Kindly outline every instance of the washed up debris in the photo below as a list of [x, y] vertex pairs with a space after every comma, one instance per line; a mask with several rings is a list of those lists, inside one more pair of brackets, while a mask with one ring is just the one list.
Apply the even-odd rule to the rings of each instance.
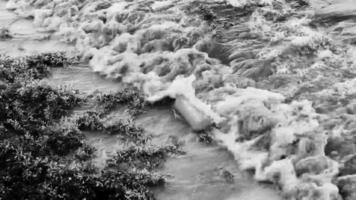
[[6, 28], [1, 28], [0, 26], [0, 40], [7, 40], [12, 38], [12, 35], [11, 35], [9, 30]]

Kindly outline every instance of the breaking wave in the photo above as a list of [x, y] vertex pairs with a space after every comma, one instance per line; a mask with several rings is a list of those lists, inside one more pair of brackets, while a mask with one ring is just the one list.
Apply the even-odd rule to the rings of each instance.
[[352, 137], [355, 109], [355, 103], [350, 99], [355, 95], [356, 75], [353, 60], [353, 49], [322, 28], [315, 25], [319, 22], [325, 23], [325, 19], [317, 16], [306, 0], [187, 0], [183, 1], [175, 0], [148, 1], [144, 0], [103, 0], [99, 1], [79, 0], [9, 0], [6, 7], [24, 17], [32, 17], [35, 24], [66, 42], [75, 45], [79, 55], [94, 71], [104, 75], [141, 88], [144, 92], [148, 101], [155, 102], [167, 97], [176, 99], [175, 107], [195, 130], [208, 130], [214, 133], [215, 139], [231, 151], [242, 169], [252, 171], [256, 181], [271, 182], [279, 186], [284, 197], [291, 200], [332, 200], [341, 199], [337, 180], [344, 182], [346, 176], [339, 178], [343, 162], [349, 158], [351, 153], [340, 150], [342, 144], [349, 144], [346, 138]]

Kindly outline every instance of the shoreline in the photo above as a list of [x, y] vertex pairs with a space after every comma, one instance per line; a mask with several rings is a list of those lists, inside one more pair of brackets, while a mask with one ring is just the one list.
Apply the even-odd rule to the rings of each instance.
[[[188, 100], [185, 106], [178, 106], [178, 110], [183, 114], [190, 124], [203, 130], [212, 124], [215, 137], [234, 154], [242, 169], [255, 171], [254, 177], [260, 181], [270, 181], [280, 186], [285, 197], [292, 199], [304, 192], [307, 198], [312, 198], [317, 192], [319, 196], [315, 199], [330, 200], [339, 198], [339, 188], [332, 183], [339, 173], [339, 164], [323, 151], [329, 140], [334, 137], [330, 132], [324, 126], [324, 121], [333, 120], [335, 110], [319, 112], [319, 109], [329, 109], [328, 102], [320, 108], [314, 107], [316, 102], [323, 101], [324, 96], [334, 92], [345, 95], [353, 92], [347, 88], [352, 86], [352, 79], [343, 74], [339, 76], [337, 70], [345, 68], [351, 72], [354, 68], [345, 62], [339, 66], [337, 62], [348, 57], [349, 52], [330, 36], [317, 29], [312, 29], [308, 24], [313, 17], [307, 10], [287, 4], [276, 6], [267, 2], [261, 9], [252, 6], [252, 11], [241, 18], [242, 22], [233, 22], [232, 28], [220, 27], [212, 31], [209, 23], [201, 19], [190, 16], [175, 7], [186, 8], [184, 4], [172, 5], [170, 1], [155, 4], [151, 11], [148, 6], [145, 11], [140, 11], [141, 1], [131, 3], [126, 2], [103, 4], [98, 3], [86, 4], [80, 9], [81, 5], [58, 4], [58, 10], [42, 9], [22, 13], [33, 15], [35, 22], [53, 31], [58, 27], [57, 34], [69, 41], [76, 41], [76, 45], [83, 58], [88, 60], [93, 70], [126, 83], [140, 87], [148, 99], [156, 101], [168, 96], [172, 98], [181, 95]], [[221, 64], [221, 60], [208, 56], [224, 50], [219, 49], [209, 42], [214, 36], [211, 32], [223, 30], [220, 42], [228, 53], [226, 59], [230, 61], [229, 65]], [[271, 90], [266, 89], [266, 80], [278, 82], [281, 78], [282, 87]], [[283, 86], [283, 80], [285, 73], [296, 79], [297, 84], [289, 81]], [[327, 78], [335, 78], [339, 84], [327, 83]], [[201, 122], [200, 118], [210, 118], [212, 123]], [[307, 87], [314, 84], [321, 84], [319, 88]], [[270, 141], [266, 144], [262, 143], [265, 138]], [[308, 167], [308, 165], [316, 166], [317, 170]], [[25, 9], [27, 4], [19, 0]], [[224, 5], [228, 9], [236, 9], [228, 5]], [[292, 18], [286, 12], [292, 12]], [[252, 45], [253, 49], [248, 49], [248, 45]], [[191, 113], [198, 113], [195, 118]], [[160, 11], [167, 8], [169, 12]], [[187, 110], [186, 106], [195, 108]], [[238, 47], [243, 47], [244, 53]], [[275, 181], [275, 175], [280, 177]], [[304, 52], [311, 52], [310, 56]], [[21, 8], [16, 10], [21, 13]]]

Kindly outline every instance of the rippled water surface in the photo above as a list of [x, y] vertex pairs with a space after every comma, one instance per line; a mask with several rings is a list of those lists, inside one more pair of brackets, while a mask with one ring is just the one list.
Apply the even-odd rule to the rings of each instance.
[[[156, 103], [167, 97], [175, 99], [174, 105], [154, 107], [138, 117], [135, 122], [154, 136], [153, 142], [161, 144], [173, 139], [183, 143], [186, 154], [170, 158], [161, 170], [167, 177], [168, 182], [165, 188], [154, 188], [158, 199], [180, 199], [275, 200], [283, 198], [293, 200], [353, 200], [356, 194], [352, 189], [356, 182], [356, 167], [352, 165], [356, 149], [355, 128], [356, 120], [356, 67], [355, 63], [356, 25], [356, 2], [352, 0], [200, 0], [128, 1], [122, 0], [100, 1], [79, 1], [75, 0], [41, 1], [11, 0], [7, 2], [0, 1], [0, 26], [8, 30], [13, 38], [0, 41], [0, 53], [16, 56], [51, 51], [64, 51], [82, 58], [81, 65], [54, 70], [52, 76], [46, 81], [53, 85], [66, 85], [87, 94], [115, 92], [127, 84], [138, 86], [144, 93], [147, 101]], [[89, 142], [98, 148], [98, 166], [120, 146], [114, 136], [105, 136], [95, 133], [87, 133]], [[214, 136], [214, 144], [201, 144], [197, 138], [197, 132], [208, 132]], [[113, 118], [125, 117], [123, 111], [119, 109]], [[350, 185], [339, 184], [346, 179]]]
[[[194, 134], [188, 124], [174, 115], [171, 106], [160, 106], [150, 110], [138, 117], [135, 121], [137, 125], [144, 128], [147, 134], [152, 134], [154, 137], [152, 142], [155, 144], [167, 144], [173, 138], [183, 143], [183, 150], [187, 153], [184, 155], [174, 156], [169, 159], [159, 171], [167, 176], [167, 185], [163, 188], [154, 188], [156, 198], [162, 200], [175, 200], [188, 199], [195, 200], [204, 199], [211, 200], [222, 199], [233, 200], [237, 199], [242, 200], [257, 200], [261, 199], [270, 200], [279, 200], [278, 192], [274, 191], [271, 185], [260, 185], [254, 181], [250, 175], [239, 170], [236, 162], [232, 154], [225, 149], [215, 144], [204, 144], [198, 141], [196, 134]], [[59, 85], [67, 85], [87, 94], [94, 92], [101, 92], [108, 93], [120, 90], [120, 84], [116, 81], [106, 79], [94, 73], [87, 68], [79, 67], [72, 67], [65, 69], [56, 69], [53, 73], [52, 77], [45, 81], [54, 86]], [[106, 159], [115, 154], [116, 150], [122, 147], [116, 136], [106, 135], [102, 133], [88, 132], [86, 134], [88, 143], [98, 149], [96, 162], [97, 166], [104, 166]], [[126, 115], [122, 113], [124, 110], [120, 110], [115, 113], [116, 117], [125, 119]]]
[[[171, 136], [179, 138], [185, 141], [184, 149], [187, 153], [187, 155], [169, 159], [161, 171], [169, 176], [166, 188], [156, 189], [156, 194], [158, 199], [166, 200], [170, 199], [174, 200], [189, 199], [234, 199], [238, 197], [247, 200], [257, 200], [253, 194], [254, 192], [259, 191], [271, 197], [270, 200], [276, 200], [280, 198], [269, 189], [262, 186], [258, 186], [248, 175], [239, 171], [236, 163], [232, 155], [226, 150], [214, 145], [207, 146], [199, 143], [189, 126], [182, 121], [174, 118], [171, 108], [165, 107], [166, 108], [156, 109], [150, 111], [139, 118], [137, 124], [146, 127], [147, 131], [158, 138], [154, 141], [160, 144], [165, 143]], [[43, 34], [34, 26], [32, 21], [27, 19], [22, 19], [10, 11], [5, 10], [5, 2], [1, 2], [0, 7], [0, 24], [9, 28], [10, 32], [15, 35], [14, 39], [7, 41], [0, 41], [2, 52], [13, 56], [19, 56], [43, 52], [61, 51], [66, 50], [70, 47], [50, 39], [38, 40]], [[62, 69], [55, 69], [50, 79], [45, 81], [54, 86], [66, 85], [85, 93], [102, 92], [106, 93], [118, 91], [121, 86], [119, 82], [112, 80], [108, 80], [101, 76], [93, 72], [89, 67], [77, 67]], [[88, 142], [98, 149], [98, 156], [97, 165], [103, 165], [106, 159], [115, 152], [115, 148], [119, 147], [118, 141], [114, 136], [92, 133], [87, 133]], [[223, 175], [225, 170], [231, 172], [234, 176], [233, 181], [225, 179]]]
[[0, 0], [0, 28], [4, 28], [8, 29], [10, 33], [13, 38], [10, 40], [0, 40], [0, 53], [9, 55], [14, 56], [20, 56], [33, 54], [45, 52], [66, 51], [73, 51], [73, 48], [61, 42], [57, 39], [48, 40], [49, 34], [37, 27], [33, 24], [33, 20], [17, 16], [15, 13], [10, 11], [6, 9], [6, 2]]

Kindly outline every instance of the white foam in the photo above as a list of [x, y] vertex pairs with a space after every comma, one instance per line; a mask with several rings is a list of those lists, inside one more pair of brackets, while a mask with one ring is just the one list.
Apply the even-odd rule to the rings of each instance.
[[[319, 130], [318, 115], [314, 110], [310, 101], [297, 101], [285, 103], [285, 98], [282, 94], [252, 87], [239, 88], [227, 79], [240, 73], [232, 74], [233, 70], [219, 61], [198, 50], [200, 45], [212, 38], [208, 24], [197, 17], [188, 16], [174, 0], [156, 1], [146, 5], [147, 1], [116, 2], [107, 8], [97, 10], [98, 1], [89, 2], [79, 10], [78, 5], [72, 5], [69, 1], [59, 0], [50, 2], [45, 6], [37, 5], [35, 9], [30, 7], [26, 0], [11, 0], [8, 4], [8, 9], [13, 9], [25, 16], [34, 15], [36, 24], [55, 32], [66, 41], [75, 43], [79, 53], [88, 61], [93, 70], [109, 77], [119, 79], [123, 82], [139, 86], [144, 92], [148, 101], [155, 102], [167, 97], [176, 98], [184, 97], [184, 105], [193, 108], [192, 118], [209, 117], [216, 127], [213, 131], [217, 140], [231, 151], [242, 169], [254, 169], [256, 180], [271, 181], [280, 185], [284, 194], [294, 196], [306, 194], [301, 198], [308, 199], [314, 191], [320, 191], [323, 195], [319, 200], [326, 200], [337, 193], [337, 187], [331, 183], [331, 177], [335, 174], [337, 166], [331, 161], [326, 162], [328, 168], [321, 174], [308, 174], [301, 178], [296, 176], [295, 163], [308, 158], [323, 159], [327, 136]], [[277, 15], [294, 11], [285, 2], [277, 0], [227, 0], [228, 3], [236, 7], [252, 5], [266, 5], [263, 9], [256, 9], [243, 29], [249, 30], [251, 35], [256, 34], [263, 39], [281, 43], [281, 45], [268, 47], [258, 54], [260, 59], [269, 59], [276, 58], [294, 48], [309, 46], [319, 54], [319, 60], [332, 56], [329, 52], [319, 51], [321, 44], [330, 39], [323, 34], [304, 25], [310, 21], [306, 18], [290, 19], [286, 22], [276, 23], [266, 19], [265, 14]], [[292, 70], [303, 75], [309, 72], [305, 69], [294, 69], [287, 63], [281, 63], [277, 68], [277, 73], [287, 73]], [[354, 80], [335, 86], [335, 90], [340, 90], [344, 94], [354, 93]], [[238, 57], [240, 50], [231, 44], [241, 42], [234, 40], [228, 45], [232, 46], [230, 58]], [[273, 7], [273, 3], [277, 3], [282, 7]], [[64, 15], [66, 10], [75, 10]], [[315, 145], [310, 152], [309, 145]], [[319, 181], [319, 185], [314, 184], [315, 179]], [[163, 8], [168, 9], [157, 12]], [[316, 63], [313, 68], [318, 68]]]

